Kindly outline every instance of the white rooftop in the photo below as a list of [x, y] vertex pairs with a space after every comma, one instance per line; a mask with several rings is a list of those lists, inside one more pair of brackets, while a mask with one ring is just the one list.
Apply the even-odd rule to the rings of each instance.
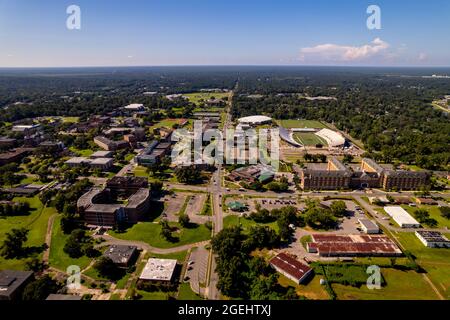
[[136, 109], [143, 109], [144, 107], [144, 105], [142, 104], [132, 103], [134, 104], [131, 104], [127, 106], [125, 106], [125, 109], [135, 110]]
[[251, 116], [238, 119], [238, 122], [241, 123], [261, 123], [268, 122], [272, 121], [272, 118], [266, 116], [258, 115], [254, 115], [256, 116]]
[[177, 262], [177, 260], [169, 259], [160, 259], [150, 258], [144, 268], [141, 274], [139, 279], [143, 280], [164, 281], [169, 281], [171, 280], [175, 270]]
[[90, 164], [93, 164], [106, 165], [113, 162], [113, 159], [111, 158], [98, 158], [90, 160]]
[[407, 225], [411, 225], [420, 226], [420, 223], [416, 220], [405, 210], [402, 207], [398, 206], [386, 206], [388, 207], [384, 207], [385, 212], [395, 220], [400, 226]]

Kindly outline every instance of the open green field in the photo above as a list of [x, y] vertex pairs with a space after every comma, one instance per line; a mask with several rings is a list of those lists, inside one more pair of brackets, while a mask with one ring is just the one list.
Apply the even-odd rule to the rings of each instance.
[[321, 277], [315, 276], [309, 281], [303, 284], [297, 284], [291, 280], [284, 276], [280, 274], [278, 281], [283, 287], [291, 286], [295, 287], [297, 294], [301, 296], [304, 296], [309, 299], [316, 300], [328, 300], [329, 296], [324, 287], [320, 283]]
[[414, 217], [414, 211], [420, 208], [420, 209], [424, 209], [430, 214], [430, 218], [431, 218], [435, 219], [438, 223], [439, 224], [435, 227], [438, 228], [442, 228], [446, 227], [450, 228], [450, 219], [447, 219], [443, 217], [440, 213], [438, 206], [431, 206], [421, 205], [417, 207], [411, 207], [407, 205], [402, 205], [403, 208]]
[[294, 140], [299, 143], [305, 146], [314, 146], [320, 144], [326, 147], [327, 146], [327, 142], [323, 139], [316, 135], [316, 134], [308, 132], [297, 132], [293, 134], [293, 136]]
[[381, 272], [387, 284], [379, 290], [369, 290], [366, 285], [362, 285], [360, 288], [338, 284], [332, 284], [332, 287], [336, 294], [339, 300], [435, 300], [439, 298], [428, 283], [427, 283], [422, 274], [417, 273], [414, 271], [402, 271], [390, 268], [387, 269], [383, 268]]
[[49, 258], [49, 265], [62, 271], [66, 270], [68, 266], [76, 265], [83, 269], [89, 265], [91, 259], [85, 256], [77, 259], [70, 258], [63, 250], [65, 243], [69, 235], [65, 235], [62, 231], [60, 225], [61, 215], [55, 218], [53, 226], [52, 235]]
[[168, 128], [172, 128], [174, 124], [180, 124], [185, 120], [183, 119], [165, 119], [157, 123], [150, 127], [150, 131], [151, 130], [158, 128], [164, 127]]
[[254, 226], [268, 226], [278, 232], [278, 226], [276, 220], [275, 222], [267, 223], [258, 223], [252, 220], [244, 218], [241, 218], [236, 215], [230, 215], [226, 217], [225, 217], [223, 221], [224, 227], [225, 228], [238, 225], [240, 223], [244, 231], [248, 230], [249, 229]]
[[72, 146], [72, 147], [69, 148], [69, 150], [77, 154], [78, 156], [83, 157], [90, 157], [94, 152], [94, 150], [88, 149], [81, 150], [76, 148]]
[[200, 225], [194, 228], [181, 228], [178, 223], [169, 223], [173, 227], [177, 227], [178, 231], [172, 233], [174, 237], [178, 238], [178, 241], [174, 242], [170, 242], [161, 237], [160, 233], [161, 231], [161, 227], [158, 223], [148, 222], [143, 222], [135, 225], [126, 231], [125, 233], [109, 232], [110, 235], [119, 239], [140, 241], [145, 242], [154, 247], [161, 248], [170, 248], [203, 241], [210, 239], [211, 235], [211, 231], [203, 225]]
[[[25, 245], [28, 247], [39, 247], [45, 243], [45, 236], [49, 218], [57, 211], [53, 208], [44, 208], [38, 197], [29, 198], [21, 197], [16, 197], [13, 201], [29, 202], [31, 209], [29, 216], [20, 216], [8, 217], [0, 219], [0, 244], [5, 239], [5, 235], [13, 229], [21, 228], [25, 228], [29, 229], [28, 240]], [[1, 269], [23, 270], [25, 267], [25, 259], [11, 259], [7, 260], [0, 256], [0, 263]]]
[[321, 122], [320, 121], [312, 120], [277, 120], [277, 123], [281, 126], [287, 129], [298, 128], [316, 128], [320, 129], [327, 128], [327, 126]]
[[219, 93], [213, 92], [194, 92], [196, 93], [183, 94], [183, 96], [187, 98], [190, 102], [197, 104], [201, 103], [201, 100], [206, 101], [207, 101], [214, 97], [216, 99], [221, 99], [225, 97], [229, 97], [231, 93], [227, 92], [225, 93], [217, 92]]
[[[427, 275], [444, 297], [450, 300], [450, 249], [428, 248], [423, 245], [413, 233], [398, 232], [394, 232], [393, 235], [400, 243], [402, 247], [412, 253], [416, 257], [416, 261], [421, 267], [427, 271]], [[450, 233], [445, 235], [450, 239]]]

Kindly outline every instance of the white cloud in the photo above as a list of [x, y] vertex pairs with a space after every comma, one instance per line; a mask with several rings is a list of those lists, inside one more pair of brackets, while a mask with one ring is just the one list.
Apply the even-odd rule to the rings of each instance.
[[312, 47], [308, 47], [300, 49], [300, 61], [306, 61], [310, 60], [326, 62], [342, 62], [363, 61], [375, 56], [384, 54], [390, 46], [388, 43], [376, 37], [371, 43], [360, 46], [348, 46], [333, 44], [323, 44]]
[[428, 55], [427, 54], [422, 52], [422, 53], [419, 54], [418, 59], [419, 62], [423, 62], [427, 60], [428, 59]]

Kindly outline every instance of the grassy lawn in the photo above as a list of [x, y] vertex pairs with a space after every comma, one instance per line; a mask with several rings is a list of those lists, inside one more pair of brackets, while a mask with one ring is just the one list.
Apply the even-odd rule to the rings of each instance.
[[309, 299], [318, 300], [328, 300], [329, 296], [324, 287], [320, 283], [321, 276], [315, 276], [309, 281], [303, 284], [297, 284], [291, 280], [284, 276], [280, 274], [278, 282], [284, 287], [291, 286], [295, 287], [297, 294], [301, 296], [304, 296]]
[[63, 124], [64, 123], [78, 123], [79, 121], [79, 117], [62, 117]]
[[192, 290], [189, 283], [182, 283], [179, 287], [178, 301], [179, 300], [202, 300], [202, 298], [200, 297], [194, 292]]
[[259, 225], [260, 226], [268, 226], [278, 232], [278, 226], [276, 220], [275, 222], [267, 223], [258, 223], [252, 220], [244, 218], [239, 218], [238, 216], [234, 215], [230, 215], [226, 217], [225, 217], [223, 221], [224, 227], [225, 228], [238, 225], [238, 223], [240, 223], [244, 231], [245, 231], [251, 228], [250, 227]]
[[20, 181], [20, 185], [27, 184], [36, 184], [43, 185], [44, 183], [40, 182], [38, 178], [35, 178], [27, 176], [25, 178]]
[[137, 290], [137, 293], [142, 297], [138, 300], [168, 300], [169, 295], [175, 295], [175, 292], [161, 292], [163, 291], [148, 292], [141, 290]]
[[[442, 295], [448, 299], [450, 299], [450, 249], [426, 248], [413, 233], [398, 232], [393, 234], [404, 248], [412, 253], [416, 257], [416, 261], [421, 267], [427, 271], [430, 279], [435, 285]], [[447, 238], [450, 238], [450, 234], [446, 234]]]
[[423, 300], [438, 299], [437, 295], [423, 277], [422, 275], [413, 271], [402, 271], [389, 268], [390, 269], [382, 269], [382, 273], [387, 285], [378, 290], [370, 290], [364, 284], [359, 288], [350, 286], [346, 286], [339, 284], [332, 284], [332, 287], [336, 294], [339, 300]]
[[201, 99], [205, 101], [209, 100], [213, 97], [216, 99], [221, 99], [225, 97], [229, 97], [230, 93], [226, 92], [225, 93], [217, 92], [194, 92], [196, 93], [183, 94], [183, 96], [187, 98], [190, 102], [197, 104], [199, 104]]
[[49, 258], [49, 265], [60, 270], [65, 271], [68, 266], [75, 265], [79, 266], [81, 270], [90, 264], [91, 259], [85, 256], [77, 259], [70, 258], [63, 250], [66, 241], [69, 236], [64, 234], [61, 229], [60, 224], [61, 216], [57, 216], [55, 220], [53, 226], [52, 235], [52, 239]]
[[144, 177], [148, 178], [149, 176], [149, 174], [147, 172], [147, 168], [141, 166], [137, 166], [134, 170], [134, 176], [139, 177]]
[[308, 146], [314, 146], [318, 144], [322, 144], [323, 146], [327, 146], [327, 145], [326, 141], [315, 134], [313, 133], [306, 133], [302, 132], [300, 133], [298, 132], [293, 135], [294, 140], [303, 145]]
[[420, 209], [424, 209], [430, 214], [430, 218], [431, 218], [435, 219], [438, 223], [437, 227], [435, 228], [441, 228], [446, 227], [450, 228], [450, 219], [447, 219], [442, 216], [441, 215], [438, 206], [424, 206], [426, 205], [415, 207], [411, 207], [407, 205], [402, 205], [403, 208], [414, 217], [414, 211], [420, 208]]
[[323, 128], [327, 128], [327, 126], [321, 122], [320, 121], [312, 120], [277, 120], [278, 123], [283, 127], [288, 129], [295, 128], [318, 128], [322, 129]]
[[151, 130], [158, 128], [164, 127], [168, 128], [172, 128], [174, 124], [178, 124], [182, 123], [183, 119], [165, 119], [161, 121], [150, 127], [150, 131]]
[[94, 151], [90, 149], [86, 149], [82, 150], [76, 148], [72, 146], [72, 147], [69, 148], [69, 150], [75, 153], [79, 156], [82, 157], [90, 157], [94, 152]]
[[174, 259], [178, 261], [178, 263], [183, 264], [186, 259], [188, 253], [187, 249], [186, 251], [183, 251], [174, 253], [166, 254], [161, 254], [149, 253], [145, 256], [148, 258], [170, 259]]
[[[29, 202], [31, 209], [29, 216], [21, 216], [7, 217], [3, 219], [0, 219], [0, 244], [5, 238], [5, 234], [13, 229], [21, 228], [23, 227], [29, 229], [28, 240], [25, 245], [28, 247], [37, 247], [43, 245], [45, 241], [45, 236], [49, 217], [57, 212], [52, 208], [44, 208], [38, 197], [29, 198], [17, 197], [13, 201]], [[0, 258], [0, 263], [1, 269], [12, 269], [23, 270], [25, 267], [25, 259], [15, 259], [7, 260], [1, 257]], [[42, 254], [39, 255], [41, 258]]]
[[199, 242], [210, 239], [211, 235], [211, 231], [203, 225], [200, 225], [194, 228], [182, 228], [176, 223], [171, 223], [170, 226], [180, 228], [171, 234], [179, 240], [175, 242], [170, 242], [162, 238], [160, 234], [161, 230], [161, 226], [159, 224], [150, 222], [143, 222], [135, 225], [129, 229], [124, 233], [108, 232], [113, 236], [120, 239], [129, 240], [142, 241], [147, 243], [152, 246], [159, 248], [169, 248]]

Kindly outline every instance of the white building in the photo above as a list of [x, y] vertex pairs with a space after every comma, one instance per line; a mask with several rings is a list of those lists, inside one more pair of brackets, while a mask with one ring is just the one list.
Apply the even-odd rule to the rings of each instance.
[[168, 282], [172, 281], [175, 271], [177, 263], [177, 260], [169, 259], [160, 259], [150, 258], [147, 262], [139, 278], [140, 280], [154, 282]]
[[420, 227], [420, 223], [416, 220], [406, 211], [401, 207], [399, 206], [386, 206], [388, 207], [384, 207], [385, 212], [390, 216], [391, 216], [396, 223], [402, 228], [416, 228]]
[[238, 119], [238, 122], [241, 124], [255, 125], [268, 124], [272, 122], [272, 118], [265, 116], [259, 115], [255, 115], [257, 116], [251, 116]]
[[125, 110], [138, 112], [140, 111], [144, 111], [145, 109], [143, 104], [141, 104], [133, 103], [135, 104], [131, 104], [124, 107]]
[[372, 221], [367, 219], [358, 219], [359, 224], [360, 222], [361, 228], [366, 234], [378, 234], [380, 230], [379, 229], [378, 225]]
[[433, 231], [425, 231], [421, 230], [419, 231], [415, 231], [415, 234], [420, 241], [427, 247], [434, 248], [450, 248], [450, 241], [444, 236], [439, 232]]

